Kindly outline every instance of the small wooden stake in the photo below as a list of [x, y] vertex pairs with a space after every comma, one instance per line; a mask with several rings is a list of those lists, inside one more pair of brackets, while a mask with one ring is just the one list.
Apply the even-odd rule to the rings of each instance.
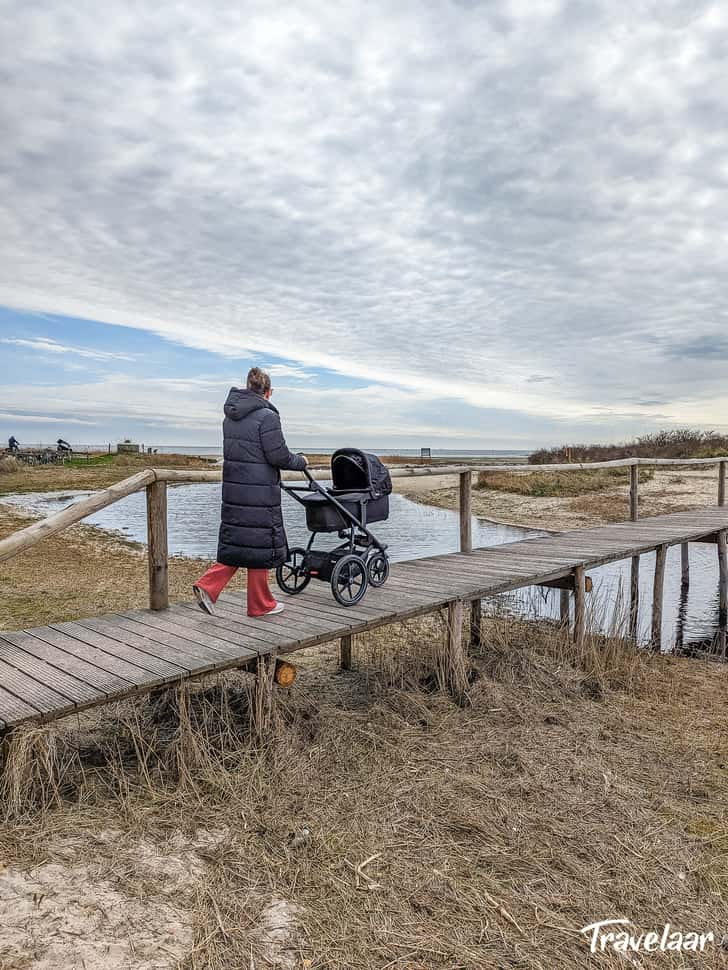
[[634, 556], [631, 560], [630, 591], [629, 635], [631, 640], [636, 641], [638, 634], [639, 592], [640, 556]]
[[667, 546], [663, 544], [657, 547], [653, 588], [652, 622], [651, 635], [651, 648], [657, 651], [661, 650], [662, 639], [663, 601], [665, 569], [667, 554]]
[[720, 461], [719, 466], [718, 493], [718, 506], [725, 506], [726, 502], [726, 461]]
[[630, 468], [630, 517], [631, 521], [637, 521], [639, 517], [639, 465], [632, 465]]
[[728, 619], [728, 557], [727, 530], [720, 530], [718, 534], [719, 589], [719, 635], [718, 646], [721, 659], [726, 660], [726, 630]]
[[690, 573], [689, 550], [689, 543], [681, 543], [681, 586], [688, 587], [690, 583]]
[[167, 520], [167, 484], [163, 480], [148, 485], [146, 489], [147, 501], [148, 564], [149, 580], [149, 605], [151, 610], [166, 610], [169, 604], [168, 587], [168, 543]]
[[353, 637], [350, 635], [340, 637], [340, 668], [346, 670], [350, 670], [352, 666], [352, 643]]
[[578, 652], [583, 651], [585, 642], [586, 613], [585, 582], [584, 567], [580, 565], [574, 568], [574, 641]]
[[460, 551], [466, 553], [472, 552], [472, 503], [471, 499], [472, 491], [472, 471], [460, 472], [459, 481], [459, 508], [460, 530]]
[[482, 614], [482, 600], [476, 599], [471, 602], [470, 642], [471, 648], [477, 648], [481, 646], [482, 640], [481, 632]]

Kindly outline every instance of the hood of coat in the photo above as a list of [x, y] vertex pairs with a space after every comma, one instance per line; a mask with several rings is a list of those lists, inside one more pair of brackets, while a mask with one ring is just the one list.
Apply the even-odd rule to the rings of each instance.
[[236, 421], [241, 420], [254, 411], [261, 409], [269, 409], [278, 413], [276, 408], [262, 396], [251, 390], [232, 387], [229, 392], [224, 408], [224, 413], [226, 417]]

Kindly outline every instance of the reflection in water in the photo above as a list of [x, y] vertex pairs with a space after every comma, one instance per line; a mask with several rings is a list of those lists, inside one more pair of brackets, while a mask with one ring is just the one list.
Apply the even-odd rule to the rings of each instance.
[[[683, 586], [680, 546], [671, 547], [667, 555], [663, 617], [663, 649], [677, 649], [690, 654], [710, 647], [715, 641], [718, 622], [718, 571], [716, 546], [699, 542], [690, 546], [690, 588]], [[375, 525], [376, 536], [388, 544], [392, 560], [397, 561], [458, 551], [459, 525], [457, 513], [416, 503], [396, 493], [391, 496], [390, 520]], [[220, 486], [216, 484], [197, 484], [169, 488], [169, 553], [209, 559], [215, 558], [220, 504]], [[594, 628], [625, 636], [629, 630], [630, 559], [591, 570], [595, 590], [588, 598], [589, 613]], [[144, 493], [134, 494], [85, 520], [139, 542], [146, 541], [146, 509]], [[551, 618], [559, 617], [560, 590], [527, 589], [497, 598], [506, 610]], [[636, 623], [639, 642], [649, 643], [655, 554], [641, 556], [639, 582], [640, 608]], [[55, 492], [2, 497], [2, 501], [26, 507], [46, 516], [91, 493], [87, 492]], [[541, 533], [473, 518], [473, 541], [475, 546], [498, 545]], [[305, 544], [308, 538], [303, 510], [290, 496], [283, 494], [283, 506], [290, 546]], [[337, 543], [336, 537], [320, 537], [316, 543], [322, 547]]]

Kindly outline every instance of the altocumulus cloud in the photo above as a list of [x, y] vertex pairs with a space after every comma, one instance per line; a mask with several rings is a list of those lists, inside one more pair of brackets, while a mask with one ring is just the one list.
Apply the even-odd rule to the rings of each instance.
[[414, 409], [424, 397], [455, 396], [471, 406], [515, 410], [534, 416], [615, 427], [621, 422], [687, 421], [725, 424], [724, 338], [728, 301], [725, 249], [728, 220], [727, 7], [720, 3], [527, 0], [414, 3], [158, 3], [144, 8], [120, 2], [39, 3], [2, 5], [0, 192], [3, 249], [0, 303], [149, 329], [182, 343], [236, 357], [247, 351], [331, 369], [409, 392]]

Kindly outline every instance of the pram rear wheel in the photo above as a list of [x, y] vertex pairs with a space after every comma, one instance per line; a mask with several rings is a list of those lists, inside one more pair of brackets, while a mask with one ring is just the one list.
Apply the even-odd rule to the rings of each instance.
[[302, 548], [295, 548], [290, 550], [286, 562], [276, 567], [276, 580], [279, 587], [285, 592], [292, 595], [302, 592], [310, 582], [311, 577], [305, 565], [306, 557], [306, 551]]
[[341, 557], [335, 565], [331, 575], [331, 585], [333, 594], [338, 603], [346, 607], [355, 605], [362, 599], [366, 592], [368, 584], [368, 575], [366, 566], [359, 556], [352, 554]]
[[380, 587], [385, 583], [389, 575], [389, 560], [385, 553], [378, 552], [368, 559], [367, 567], [369, 584], [375, 587]]

